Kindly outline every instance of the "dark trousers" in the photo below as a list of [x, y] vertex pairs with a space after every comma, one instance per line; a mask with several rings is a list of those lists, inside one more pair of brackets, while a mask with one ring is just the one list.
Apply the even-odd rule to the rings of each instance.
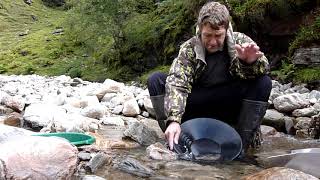
[[[228, 83], [211, 87], [200, 87], [194, 86], [191, 92], [188, 96], [185, 111], [182, 118], [182, 123], [190, 119], [204, 117], [208, 117], [217, 119], [233, 125], [235, 124], [241, 105], [242, 100], [245, 99], [257, 101], [262, 101], [267, 102], [272, 88], [272, 85], [270, 77], [265, 75], [252, 80], [234, 80]], [[161, 95], [165, 94], [165, 84], [167, 75], [163, 73], [156, 72], [149, 77], [147, 84], [150, 96], [154, 96]]]

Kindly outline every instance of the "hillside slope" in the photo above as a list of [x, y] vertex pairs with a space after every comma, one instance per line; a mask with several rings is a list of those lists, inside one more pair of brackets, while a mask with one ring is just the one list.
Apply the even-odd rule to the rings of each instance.
[[27, 74], [37, 72], [41, 74], [45, 72], [45, 67], [54, 63], [51, 60], [55, 58], [57, 50], [61, 46], [62, 42], [60, 41], [62, 33], [53, 34], [54, 31], [60, 31], [61, 23], [66, 15], [66, 11], [46, 7], [41, 0], [34, 0], [31, 5], [26, 4], [23, 0], [2, 0], [0, 3], [0, 73], [8, 72], [10, 74]]

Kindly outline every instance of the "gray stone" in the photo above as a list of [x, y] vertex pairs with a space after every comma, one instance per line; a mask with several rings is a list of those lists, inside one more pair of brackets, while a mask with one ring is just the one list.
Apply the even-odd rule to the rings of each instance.
[[112, 98], [117, 96], [117, 94], [115, 93], [106, 93], [103, 97], [101, 101], [102, 102], [107, 102], [111, 101]]
[[152, 159], [159, 160], [163, 160], [167, 161], [176, 160], [177, 158], [177, 154], [167, 148], [162, 144], [158, 142], [156, 143], [151, 145], [147, 147], [146, 151], [150, 158]]
[[308, 100], [304, 98], [304, 96], [298, 93], [292, 93], [294, 94], [284, 95], [280, 96], [274, 99], [273, 102], [276, 109], [281, 112], [289, 112], [294, 110], [297, 109], [303, 108], [309, 105], [309, 101]]
[[116, 126], [123, 126], [125, 125], [123, 119], [120, 117], [105, 117], [101, 119], [103, 123], [103, 124], [107, 125]]
[[101, 167], [106, 164], [112, 163], [111, 162], [111, 157], [110, 157], [105, 154], [100, 152], [100, 153], [97, 154], [93, 157], [91, 159], [86, 165], [85, 168], [86, 170], [92, 173], [94, 173]]
[[296, 50], [293, 56], [293, 63], [297, 65], [320, 65], [320, 48], [318, 47], [314, 47], [312, 48], [300, 48]]
[[260, 127], [262, 135], [265, 136], [273, 136], [277, 134], [278, 133], [276, 129], [270, 126], [261, 125]]
[[318, 100], [320, 99], [320, 91], [314, 90], [312, 90], [309, 94], [309, 99], [310, 99], [314, 98]]
[[124, 114], [122, 115], [133, 117], [138, 115], [139, 113], [140, 115], [140, 109], [138, 104], [136, 100], [134, 99], [130, 99], [132, 100], [129, 100], [124, 103], [124, 107], [122, 113]]
[[312, 107], [308, 107], [310, 108], [298, 109], [294, 110], [292, 113], [293, 116], [300, 117], [305, 116], [310, 117], [317, 114], [318, 112], [317, 110]]
[[124, 135], [131, 138], [136, 141], [140, 144], [144, 145], [148, 145], [152, 144], [156, 142], [158, 138], [157, 133], [153, 130], [149, 129], [148, 127], [143, 124], [138, 122], [134, 122], [134, 123], [129, 124], [129, 128], [124, 131]]
[[118, 115], [122, 113], [123, 109], [123, 105], [117, 105], [112, 111], [112, 113]]
[[286, 133], [289, 134], [294, 134], [295, 131], [294, 126], [294, 118], [287, 116], [284, 117], [285, 125]]
[[295, 128], [300, 130], [301, 129], [306, 129], [310, 128], [311, 124], [311, 120], [313, 119], [306, 117], [299, 117], [297, 118], [296, 119], [297, 124], [296, 122], [295, 127]]
[[11, 108], [7, 108], [7, 107], [0, 105], [0, 115], [8, 115], [13, 112], [14, 112]]
[[90, 153], [84, 152], [79, 152], [78, 155], [79, 159], [83, 161], [86, 161], [91, 159], [91, 157]]
[[129, 157], [123, 160], [123, 161], [116, 165], [117, 168], [125, 172], [136, 175], [137, 176], [145, 178], [149, 177], [155, 174], [154, 171], [144, 165], [137, 160]]
[[24, 99], [20, 97], [6, 96], [2, 99], [2, 102], [1, 103], [14, 110], [15, 111], [19, 112], [23, 111], [23, 110], [25, 106], [25, 101]]
[[106, 79], [103, 84], [105, 86], [103, 87], [106, 93], [115, 93], [119, 92], [124, 88], [124, 84], [122, 83], [120, 83], [110, 79]]
[[142, 116], [148, 118], [149, 117], [149, 113], [145, 111], [143, 111], [142, 114]]
[[284, 115], [273, 109], [268, 109], [263, 119], [262, 124], [265, 125], [270, 126], [276, 128], [277, 131], [283, 131], [285, 127]]
[[88, 106], [81, 110], [81, 114], [86, 117], [97, 119], [99, 119], [103, 117], [105, 113], [105, 107], [99, 104], [98, 105], [92, 106]]

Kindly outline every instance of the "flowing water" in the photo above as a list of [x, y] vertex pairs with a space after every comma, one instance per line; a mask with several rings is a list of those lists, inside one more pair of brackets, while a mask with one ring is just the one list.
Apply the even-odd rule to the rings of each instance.
[[[275, 166], [266, 161], [266, 157], [290, 152], [290, 150], [297, 149], [315, 147], [320, 147], [320, 142], [315, 140], [311, 141], [300, 141], [288, 136], [283, 135], [279, 137], [269, 137], [265, 139], [260, 149], [252, 153], [255, 158], [245, 162], [241, 162], [236, 160], [228, 163], [210, 164], [201, 164], [188, 161], [179, 160], [166, 162], [165, 161], [153, 160], [147, 157], [146, 147], [141, 147], [130, 149], [124, 149], [112, 150], [113, 156], [113, 164], [117, 164], [127, 157], [131, 157], [139, 161], [140, 163], [153, 170], [153, 174], [149, 179], [228, 179], [238, 179], [242, 176], [249, 175], [271, 166]], [[124, 172], [118, 169], [113, 165], [107, 165], [99, 169], [95, 174], [109, 180], [116, 179], [123, 179], [127, 180], [136, 179], [144, 179], [144, 178]], [[121, 139], [124, 128], [114, 128], [106, 127], [99, 131], [100, 135], [109, 139], [119, 140]]]

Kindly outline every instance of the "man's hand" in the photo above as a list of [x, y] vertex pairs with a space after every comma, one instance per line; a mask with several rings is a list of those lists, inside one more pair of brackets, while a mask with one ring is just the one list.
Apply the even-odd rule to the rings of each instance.
[[237, 57], [241, 60], [248, 64], [251, 64], [255, 62], [256, 60], [264, 55], [260, 50], [259, 46], [253, 43], [245, 43], [241, 45], [236, 44], [235, 47], [235, 48], [237, 51]]
[[171, 122], [167, 128], [165, 132], [165, 136], [169, 145], [170, 150], [173, 150], [173, 143], [178, 144], [179, 137], [181, 132], [180, 124], [176, 122]]

